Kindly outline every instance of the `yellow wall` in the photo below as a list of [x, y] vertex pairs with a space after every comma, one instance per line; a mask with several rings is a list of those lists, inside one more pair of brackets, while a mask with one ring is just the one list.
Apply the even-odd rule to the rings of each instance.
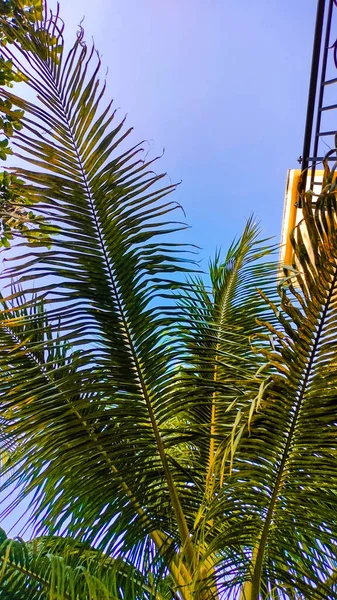
[[[281, 241], [280, 266], [285, 265], [291, 265], [292, 261], [292, 247], [290, 241], [290, 233], [294, 228], [302, 219], [302, 210], [295, 205], [298, 200], [298, 186], [301, 174], [301, 170], [297, 169], [288, 170], [285, 195], [283, 219]], [[323, 182], [323, 170], [315, 170], [315, 181], [319, 182]], [[308, 171], [307, 180], [308, 188], [310, 184], [311, 171]], [[318, 184], [316, 188], [320, 188], [320, 184]], [[321, 189], [317, 189], [317, 193], [319, 193]], [[305, 232], [303, 232], [305, 238]]]

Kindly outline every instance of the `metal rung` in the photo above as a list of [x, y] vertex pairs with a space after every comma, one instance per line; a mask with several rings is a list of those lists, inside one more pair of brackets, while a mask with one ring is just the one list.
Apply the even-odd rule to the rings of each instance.
[[334, 105], [325, 106], [320, 109], [321, 112], [324, 111], [335, 109], [337, 108], [337, 104], [332, 104]]
[[331, 135], [335, 135], [337, 133], [335, 129], [334, 131], [321, 132], [317, 134], [317, 137], [322, 137]]
[[323, 83], [323, 86], [330, 85], [336, 83], [337, 83], [337, 78], [333, 78], [333, 79], [328, 80]]
[[[337, 160], [337, 155], [334, 156], [330, 156], [326, 158], [326, 160], [324, 156], [318, 157], [308, 157], [308, 161], [316, 164], [317, 163], [321, 162], [325, 159], [325, 160], [333, 162]], [[310, 165], [309, 168], [310, 170]]]

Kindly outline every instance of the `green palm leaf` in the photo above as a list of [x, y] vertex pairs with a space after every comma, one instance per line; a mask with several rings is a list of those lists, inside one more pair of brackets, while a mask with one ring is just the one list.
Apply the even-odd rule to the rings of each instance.
[[127, 563], [119, 559], [113, 559], [104, 555], [86, 544], [75, 542], [70, 538], [44, 537], [25, 542], [21, 539], [9, 539], [0, 529], [0, 600], [12, 600], [20, 598], [28, 598], [34, 600], [48, 600], [52, 597], [56, 600], [121, 600], [126, 597], [144, 600], [164, 600], [161, 592], [147, 582], [142, 574]]

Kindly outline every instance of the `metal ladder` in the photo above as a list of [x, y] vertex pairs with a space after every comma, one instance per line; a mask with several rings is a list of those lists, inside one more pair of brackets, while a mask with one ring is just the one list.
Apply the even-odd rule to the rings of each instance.
[[[337, 0], [318, 0], [313, 50], [309, 89], [308, 103], [302, 154], [299, 158], [302, 173], [301, 182], [302, 189], [309, 189], [317, 191], [317, 186], [321, 186], [321, 181], [315, 180], [315, 173], [319, 164], [324, 160], [335, 163], [337, 159], [337, 20]], [[311, 172], [310, 183], [307, 179], [308, 168]]]

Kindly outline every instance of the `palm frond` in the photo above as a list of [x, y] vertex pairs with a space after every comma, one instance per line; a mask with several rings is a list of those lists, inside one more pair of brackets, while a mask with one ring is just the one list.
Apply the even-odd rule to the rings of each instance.
[[[163, 235], [185, 226], [170, 221], [170, 214], [178, 205], [164, 199], [174, 186], [157, 187], [163, 176], [154, 174], [151, 163], [140, 160], [141, 147], [126, 148], [126, 139], [131, 130], [124, 130], [124, 121], [115, 123], [117, 117], [110, 104], [102, 108], [104, 89], [99, 80], [100, 60], [94, 49], [87, 48], [80, 30], [73, 48], [66, 54], [63, 39], [63, 25], [57, 14], [49, 16], [46, 6], [45, 17], [36, 25], [24, 21], [16, 23], [13, 43], [2, 50], [20, 70], [37, 97], [36, 103], [26, 101], [5, 90], [0, 93], [14, 106], [24, 111], [23, 129], [15, 133], [12, 144], [16, 154], [32, 165], [32, 169], [16, 168], [16, 192], [32, 194], [45, 221], [42, 231], [50, 236], [52, 248], [20, 253], [4, 276], [16, 279], [24, 289], [13, 294], [19, 303], [23, 293], [43, 299], [48, 322], [59, 329], [60, 340], [73, 348], [70, 368], [56, 368], [52, 356], [46, 365], [37, 364], [37, 355], [42, 349], [33, 340], [23, 339], [19, 326], [20, 314], [13, 317], [11, 324], [20, 339], [18, 346], [2, 328], [2, 365], [9, 351], [14, 364], [10, 384], [5, 375], [3, 385], [12, 387], [2, 402], [9, 434], [14, 430], [24, 448], [18, 461], [16, 476], [26, 491], [36, 489], [34, 506], [41, 523], [54, 532], [62, 530], [65, 522], [71, 532], [111, 547], [132, 527], [135, 544], [145, 528], [150, 532], [160, 526], [169, 532], [174, 544], [186, 545], [191, 558], [188, 530], [182, 504], [189, 506], [191, 493], [182, 486], [180, 475], [167, 458], [165, 431], [161, 431], [162, 413], [172, 382], [171, 372], [179, 353], [176, 343], [163, 342], [163, 337], [176, 329], [173, 307], [167, 303], [166, 296], [179, 287], [176, 275], [186, 270], [187, 260], [178, 255], [182, 246], [164, 241]], [[45, 353], [55, 342], [45, 334], [43, 344]], [[9, 39], [12, 25], [3, 20]], [[156, 516], [158, 496], [161, 500], [161, 514]], [[119, 526], [114, 522], [122, 514]]]
[[[301, 225], [296, 229], [293, 236], [293, 244], [296, 257], [293, 266], [298, 288], [291, 283], [288, 271], [284, 283], [279, 286], [280, 301], [278, 306], [271, 302], [278, 324], [265, 322], [265, 326], [276, 339], [273, 350], [261, 345], [260, 352], [269, 362], [270, 371], [268, 384], [265, 388], [251, 419], [246, 415], [245, 426], [236, 447], [233, 469], [227, 471], [222, 492], [217, 497], [207, 514], [218, 534], [213, 547], [231, 547], [234, 538], [250, 562], [246, 577], [252, 582], [246, 585], [246, 597], [250, 600], [258, 600], [263, 592], [264, 581], [274, 582], [282, 597], [291, 598], [290, 590], [296, 590], [295, 597], [336, 598], [333, 587], [323, 583], [329, 581], [335, 569], [336, 521], [333, 507], [336, 501], [336, 351], [336, 323], [337, 223], [334, 197], [323, 195], [314, 209], [309, 195], [303, 209], [311, 243], [310, 254], [303, 241]], [[219, 554], [218, 577], [223, 577], [227, 569]], [[226, 527], [220, 527], [225, 518]]]
[[206, 469], [207, 479], [214, 479], [215, 458], [220, 445], [233, 434], [233, 426], [236, 421], [240, 431], [238, 416], [244, 408], [251, 405], [252, 395], [257, 397], [262, 380], [256, 372], [267, 363], [254, 350], [254, 340], [261, 327], [256, 319], [272, 318], [272, 312], [262, 297], [256, 283], [271, 295], [275, 284], [275, 263], [271, 262], [270, 256], [275, 248], [261, 239], [259, 229], [252, 216], [248, 221], [242, 236], [231, 245], [223, 262], [219, 252], [210, 264], [210, 284], [209, 289], [201, 278], [192, 279], [190, 289], [181, 303], [184, 315], [184, 327], [181, 331], [182, 339], [187, 347], [186, 366], [180, 371], [181, 383], [185, 393], [188, 422], [199, 428], [199, 439], [195, 443], [199, 451], [201, 469]]

